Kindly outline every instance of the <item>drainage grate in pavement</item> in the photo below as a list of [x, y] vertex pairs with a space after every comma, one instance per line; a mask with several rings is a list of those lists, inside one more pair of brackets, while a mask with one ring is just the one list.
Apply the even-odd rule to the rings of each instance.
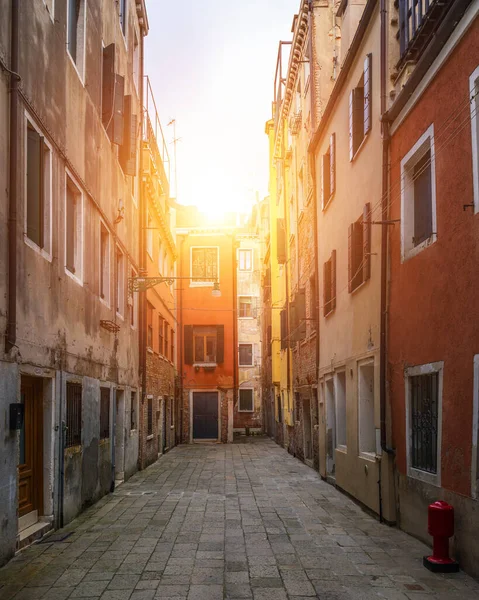
[[47, 543], [62, 542], [64, 541], [74, 533], [75, 532], [69, 532], [67, 533], [60, 533], [51, 535], [44, 538], [38, 543], [42, 544]]

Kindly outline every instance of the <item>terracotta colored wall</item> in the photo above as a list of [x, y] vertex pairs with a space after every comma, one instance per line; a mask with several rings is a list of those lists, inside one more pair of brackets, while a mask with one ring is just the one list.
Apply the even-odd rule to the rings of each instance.
[[401, 265], [400, 224], [392, 228], [390, 250], [391, 272], [389, 336], [390, 395], [393, 413], [393, 440], [397, 450], [397, 467], [401, 473], [406, 473], [406, 429], [404, 368], [444, 360], [442, 431], [442, 487], [470, 496], [472, 433], [473, 376], [473, 355], [479, 353], [479, 271], [477, 267], [479, 255], [479, 215], [474, 215], [471, 208], [463, 210], [463, 205], [473, 203], [472, 156], [469, 93], [469, 76], [479, 64], [479, 19], [473, 25], [392, 138], [391, 149], [391, 219], [401, 219], [400, 161], [430, 125], [434, 124], [436, 167], [437, 242]]

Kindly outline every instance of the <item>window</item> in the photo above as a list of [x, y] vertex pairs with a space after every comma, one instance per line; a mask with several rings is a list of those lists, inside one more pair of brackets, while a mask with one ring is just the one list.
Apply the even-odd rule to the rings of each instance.
[[[136, 117], [131, 114], [131, 96], [125, 96], [125, 81], [123, 77], [115, 72], [116, 45], [113, 43], [103, 49], [102, 78], [102, 122], [112, 143], [121, 146], [123, 145], [124, 132], [126, 132], [126, 146], [121, 148], [118, 156], [125, 174], [130, 175], [136, 172], [136, 157], [132, 156], [136, 153], [136, 131], [133, 137], [135, 142], [131, 143], [131, 132], [136, 126]], [[127, 123], [125, 121], [125, 101], [128, 97], [127, 105], [128, 115]]]
[[472, 461], [471, 494], [473, 498], [479, 498], [479, 445], [478, 441], [479, 435], [479, 354], [474, 356], [474, 361], [473, 365], [474, 371], [473, 396], [473, 424], [472, 447]]
[[239, 366], [253, 366], [253, 344], [239, 344]]
[[119, 16], [120, 22], [120, 26], [124, 37], [126, 38], [127, 36], [127, 14], [128, 0], [119, 0], [119, 8], [120, 12]]
[[[130, 324], [132, 328], [136, 328], [138, 311], [137, 304], [138, 296], [137, 292], [133, 292], [129, 287], [128, 296], [128, 300], [130, 316]], [[134, 269], [131, 269], [131, 275], [130, 275], [132, 279], [138, 276]]]
[[345, 449], [347, 445], [347, 425], [346, 402], [346, 375], [345, 370], [341, 372], [337, 372], [335, 376], [335, 389], [336, 411], [336, 447], [342, 447]]
[[442, 392], [443, 362], [439, 362], [420, 366], [407, 368], [405, 372], [407, 435], [408, 439], [407, 457], [408, 463], [408, 475], [436, 485], [440, 485], [441, 418]]
[[276, 395], [276, 415], [277, 421], [278, 423], [282, 423], [282, 400], [280, 395]]
[[79, 73], [82, 80], [84, 76], [85, 35], [86, 31], [86, 15], [85, 4], [86, 0], [68, 0], [67, 19], [67, 46], [68, 52]]
[[475, 213], [479, 213], [479, 118], [478, 114], [479, 106], [479, 67], [477, 67], [470, 77], [470, 99], [471, 121], [472, 145], [473, 175]]
[[175, 332], [172, 328], [171, 333], [171, 362], [175, 363]]
[[164, 320], [160, 315], [158, 320], [159, 340], [159, 351], [158, 349], [159, 354], [163, 354], [164, 350], [163, 324]]
[[150, 212], [148, 210], [147, 223], [147, 252], [151, 259], [152, 261], [153, 259], [153, 228], [152, 230], [153, 224], [153, 220]]
[[136, 30], [134, 32], [133, 61], [133, 79], [136, 90], [139, 94], [140, 86], [140, 47]]
[[67, 382], [66, 387], [66, 442], [65, 447], [67, 448], [81, 445], [82, 421], [82, 388], [81, 384]]
[[137, 427], [137, 392], [132, 390], [131, 395], [131, 401], [130, 422], [130, 431], [135, 430]]
[[163, 351], [164, 357], [168, 359], [169, 344], [169, 325], [165, 320], [164, 322], [164, 353]]
[[83, 194], [70, 176], [67, 173], [66, 180], [66, 209], [65, 213], [66, 223], [65, 234], [66, 256], [66, 266], [67, 272], [75, 276], [76, 280], [82, 281], [82, 262], [83, 208]]
[[193, 247], [191, 250], [191, 277], [196, 284], [215, 283], [218, 279], [219, 248], [214, 247]]
[[253, 318], [252, 303], [252, 297], [244, 296], [239, 296], [239, 318]]
[[100, 298], [106, 302], [109, 306], [110, 298], [110, 233], [102, 221], [100, 221]]
[[116, 311], [119, 316], [124, 316], [125, 285], [124, 260], [124, 255], [118, 246], [116, 249], [116, 276], [117, 280], [116, 301]]
[[310, 330], [316, 331], [318, 326], [318, 316], [317, 295], [316, 282], [314, 274], [309, 280], [310, 290], [310, 299], [309, 312], [310, 326]]
[[108, 439], [110, 436], [110, 388], [100, 388], [100, 439]]
[[348, 287], [350, 294], [370, 278], [371, 244], [371, 215], [370, 202], [364, 206], [363, 215], [358, 220], [350, 225], [348, 243], [349, 247], [348, 276]]
[[434, 136], [433, 126], [432, 124], [401, 162], [401, 227], [402, 257], [403, 261], [413, 256], [432, 243], [437, 240], [436, 227], [435, 169]]
[[374, 416], [375, 392], [374, 377], [374, 363], [370, 362], [358, 366], [359, 391], [359, 404], [358, 408], [359, 418], [359, 449], [360, 453], [375, 453], [376, 449], [375, 419]]
[[153, 434], [153, 397], [148, 395], [147, 400], [147, 436], [152, 436]]
[[239, 406], [238, 408], [239, 412], [254, 412], [254, 389], [239, 389]]
[[149, 302], [147, 302], [147, 347], [152, 349], [153, 345], [153, 319], [154, 309], [153, 305]]
[[239, 271], [252, 271], [252, 249], [239, 249], [238, 253], [239, 255]]
[[358, 83], [357, 87], [351, 90], [349, 102], [349, 130], [350, 160], [353, 160], [363, 140], [370, 130], [372, 126], [372, 54], [368, 54], [365, 59], [363, 73]]
[[51, 216], [52, 152], [44, 137], [27, 118], [26, 145], [26, 238], [33, 243], [35, 247], [43, 251], [49, 256], [51, 252]]
[[194, 331], [194, 363], [216, 363], [217, 358], [216, 354], [217, 344], [217, 332], [215, 328], [201, 327], [197, 327]]
[[330, 137], [330, 143], [327, 152], [322, 157], [322, 180], [321, 195], [322, 207], [324, 210], [329, 203], [335, 191], [336, 171], [335, 132]]
[[330, 258], [323, 266], [323, 310], [324, 316], [330, 315], [329, 314], [336, 309], [336, 250], [333, 250]]

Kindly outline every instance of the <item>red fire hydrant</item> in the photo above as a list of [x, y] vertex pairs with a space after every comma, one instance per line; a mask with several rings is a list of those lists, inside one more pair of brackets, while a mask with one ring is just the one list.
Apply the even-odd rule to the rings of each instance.
[[453, 536], [454, 532], [454, 508], [445, 501], [437, 501], [429, 505], [428, 510], [428, 532], [433, 538], [433, 552], [432, 556], [424, 556], [423, 563], [425, 567], [434, 572], [449, 573], [459, 571], [459, 564], [449, 557], [449, 538]]

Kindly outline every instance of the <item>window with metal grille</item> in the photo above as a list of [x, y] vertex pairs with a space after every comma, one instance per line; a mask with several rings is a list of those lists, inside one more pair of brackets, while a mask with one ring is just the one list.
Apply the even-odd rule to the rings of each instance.
[[253, 344], [239, 344], [239, 366], [253, 366]]
[[239, 318], [249, 318], [253, 316], [252, 309], [252, 297], [242, 296], [239, 299]]
[[135, 430], [137, 427], [137, 394], [134, 390], [131, 393], [131, 402], [130, 423], [130, 430]]
[[239, 259], [239, 270], [244, 271], [252, 271], [252, 249], [241, 249], [238, 251]]
[[438, 442], [438, 392], [439, 374], [437, 373], [409, 376], [410, 408], [410, 457], [411, 467], [428, 473], [437, 474]]
[[147, 302], [147, 344], [148, 348], [153, 349], [153, 320], [154, 306], [149, 302]]
[[81, 445], [82, 419], [82, 388], [81, 384], [73, 383], [67, 383], [66, 388], [66, 428], [66, 441], [65, 446], [66, 448]]
[[164, 357], [168, 359], [169, 345], [169, 325], [165, 320], [164, 323], [164, 353], [163, 351]]
[[254, 389], [239, 389], [239, 405], [238, 410], [241, 412], [254, 412]]
[[159, 317], [158, 323], [159, 331], [159, 354], [163, 354], [164, 350], [164, 336], [163, 338], [164, 325], [163, 327], [164, 320], [160, 315]]
[[150, 395], [147, 400], [147, 434], [148, 436], [153, 434], [153, 399]]
[[101, 388], [100, 392], [100, 439], [108, 439], [110, 436], [110, 388]]
[[213, 282], [217, 281], [218, 277], [219, 250], [215, 247], [196, 247], [191, 249], [191, 275], [193, 282], [204, 283]]

